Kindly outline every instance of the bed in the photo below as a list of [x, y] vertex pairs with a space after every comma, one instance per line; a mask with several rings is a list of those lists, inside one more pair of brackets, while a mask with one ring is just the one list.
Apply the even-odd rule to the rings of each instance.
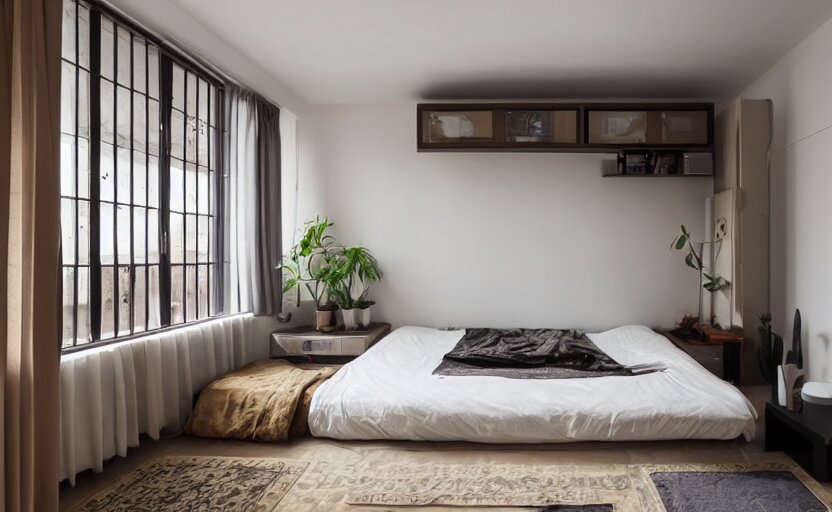
[[714, 376], [662, 336], [643, 326], [626, 326], [588, 336], [601, 349], [623, 365], [661, 364], [665, 370], [643, 375], [551, 380], [474, 376], [442, 376], [432, 374], [446, 353], [453, 349], [465, 332], [458, 330], [447, 331], [418, 327], [403, 327], [396, 330], [322, 384], [313, 395], [307, 420], [313, 436], [350, 440], [370, 440], [387, 439], [497, 443], [535, 443], [685, 439], [732, 439], [742, 436], [749, 440], [754, 437], [756, 412], [740, 390]]

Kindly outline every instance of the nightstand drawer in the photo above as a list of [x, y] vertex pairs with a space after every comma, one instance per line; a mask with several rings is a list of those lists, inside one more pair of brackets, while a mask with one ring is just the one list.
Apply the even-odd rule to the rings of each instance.
[[286, 355], [342, 355], [342, 338], [313, 336], [308, 337], [298, 336], [286, 336], [275, 334], [272, 337], [272, 349], [271, 351], [273, 356]]
[[363, 354], [368, 347], [369, 340], [364, 337], [347, 337], [340, 339], [341, 351], [342, 355], [355, 355], [355, 356]]
[[686, 341], [678, 338], [668, 331], [660, 330], [659, 333], [663, 335], [677, 347], [686, 353], [707, 370], [717, 376], [735, 384], [739, 384], [742, 371], [742, 361], [741, 357], [742, 345], [742, 338], [731, 341], [724, 341], [714, 344], [704, 344]]
[[688, 354], [707, 370], [723, 379], [723, 347], [720, 345], [697, 345], [686, 343], [677, 345], [681, 349]]
[[368, 330], [360, 331], [339, 331], [332, 333], [320, 333], [310, 329], [298, 329], [272, 333], [270, 340], [270, 357], [319, 357], [323, 358], [336, 357], [355, 357], [361, 355], [373, 344], [390, 330], [390, 324], [378, 324], [372, 324]]

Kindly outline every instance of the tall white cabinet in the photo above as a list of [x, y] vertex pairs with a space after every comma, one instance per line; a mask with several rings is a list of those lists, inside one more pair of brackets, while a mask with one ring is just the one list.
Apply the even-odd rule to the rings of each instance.
[[749, 100], [739, 99], [717, 116], [715, 130], [715, 156], [717, 164], [714, 184], [715, 194], [711, 201], [711, 232], [716, 239], [722, 238], [712, 253], [713, 269], [733, 284], [725, 290], [711, 294], [711, 311], [716, 323], [725, 328], [731, 327], [743, 329], [744, 337], [742, 383], [753, 383], [759, 380], [756, 352], [759, 343], [758, 336], [759, 316], [770, 311], [770, 292], [769, 243], [770, 178], [769, 165], [772, 136], [771, 100]]

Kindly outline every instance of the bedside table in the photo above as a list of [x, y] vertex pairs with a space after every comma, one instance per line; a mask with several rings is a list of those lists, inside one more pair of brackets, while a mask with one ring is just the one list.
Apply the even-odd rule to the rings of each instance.
[[351, 361], [362, 354], [370, 347], [390, 332], [392, 326], [388, 323], [371, 323], [367, 330], [347, 331], [340, 330], [327, 333], [318, 332], [312, 327], [303, 327], [282, 331], [273, 332], [270, 339], [270, 357], [309, 362], [343, 363]]
[[832, 407], [804, 403], [802, 412], [793, 412], [781, 406], [768, 402], [765, 411], [765, 451], [784, 451], [819, 482], [827, 482], [830, 477], [830, 460], [832, 460]]
[[668, 330], [659, 330], [658, 332], [663, 335], [679, 348], [689, 355], [706, 369], [717, 376], [736, 385], [740, 383], [742, 372], [742, 360], [741, 356], [743, 339], [735, 335], [724, 336], [732, 333], [725, 331], [712, 330], [713, 338], [708, 342], [702, 342], [691, 340], [683, 340], [674, 335]]

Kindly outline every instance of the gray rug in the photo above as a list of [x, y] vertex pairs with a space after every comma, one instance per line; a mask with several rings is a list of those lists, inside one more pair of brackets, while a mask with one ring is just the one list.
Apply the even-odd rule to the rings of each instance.
[[720, 511], [743, 512], [824, 512], [829, 509], [790, 471], [748, 471], [746, 472], [670, 472], [652, 473], [650, 476], [668, 512], [707, 512]]
[[554, 506], [550, 506], [534, 509], [538, 512], [614, 512], [614, 507], [611, 505], [556, 505]]

